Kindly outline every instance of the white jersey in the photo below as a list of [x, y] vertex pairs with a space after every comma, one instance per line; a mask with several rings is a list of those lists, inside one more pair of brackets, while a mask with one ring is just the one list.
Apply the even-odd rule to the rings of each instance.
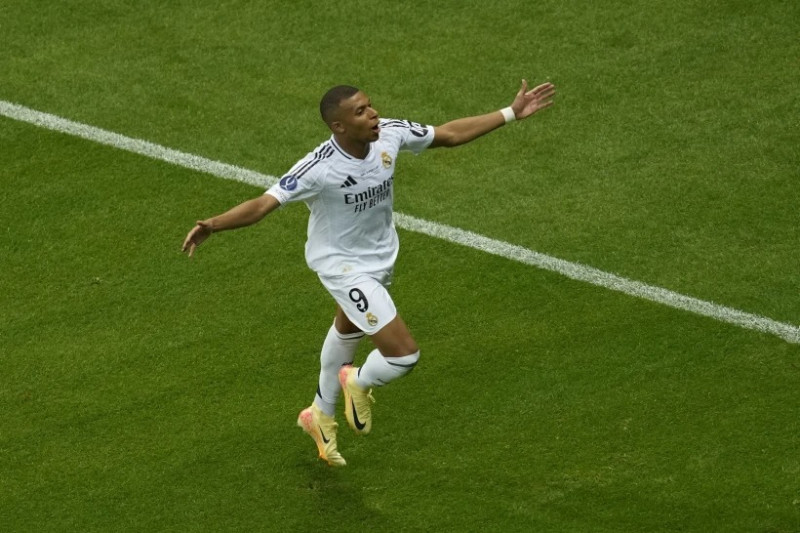
[[434, 136], [433, 127], [404, 120], [380, 119], [380, 138], [369, 145], [369, 153], [363, 160], [352, 157], [339, 147], [333, 136], [298, 162], [266, 193], [275, 197], [282, 205], [294, 201], [305, 201], [311, 212], [308, 225], [305, 253], [308, 266], [322, 276], [337, 276], [350, 273], [389, 271], [393, 268], [399, 248], [398, 237], [392, 220], [394, 171], [397, 154], [401, 150], [409, 150], [418, 154], [430, 145]]

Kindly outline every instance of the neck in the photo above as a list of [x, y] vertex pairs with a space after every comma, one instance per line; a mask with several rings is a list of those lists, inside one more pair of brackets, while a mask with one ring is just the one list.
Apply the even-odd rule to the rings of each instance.
[[349, 139], [334, 135], [334, 138], [337, 144], [348, 154], [357, 159], [365, 159], [369, 152], [369, 143], [366, 143]]

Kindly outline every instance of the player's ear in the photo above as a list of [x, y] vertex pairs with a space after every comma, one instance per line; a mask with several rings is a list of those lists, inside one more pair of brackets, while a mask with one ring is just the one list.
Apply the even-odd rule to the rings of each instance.
[[340, 121], [332, 121], [329, 125], [330, 130], [335, 133], [341, 134], [345, 132], [345, 128], [342, 122]]

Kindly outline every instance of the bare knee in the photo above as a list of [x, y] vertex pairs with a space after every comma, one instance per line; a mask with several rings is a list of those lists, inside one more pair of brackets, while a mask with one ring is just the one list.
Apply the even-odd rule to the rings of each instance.
[[401, 318], [398, 316], [383, 328], [371, 336], [373, 342], [384, 357], [401, 357], [414, 354], [419, 351], [418, 345], [405, 324]]
[[341, 334], [352, 334], [361, 332], [361, 329], [353, 323], [339, 306], [337, 306], [336, 315], [335, 314], [334, 325], [335, 329]]
[[373, 342], [384, 357], [401, 357], [413, 354], [419, 352], [419, 348], [414, 339], [410, 335], [406, 338], [382, 339], [382, 342], [375, 342], [375, 336], [373, 336]]

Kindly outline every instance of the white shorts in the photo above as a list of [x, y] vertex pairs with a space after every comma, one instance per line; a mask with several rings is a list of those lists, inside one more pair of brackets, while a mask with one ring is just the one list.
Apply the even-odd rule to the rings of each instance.
[[350, 275], [336, 276], [319, 276], [322, 283], [342, 309], [351, 322], [368, 335], [372, 335], [380, 330], [397, 316], [397, 311], [387, 289], [391, 282], [391, 272], [382, 271], [373, 273], [358, 273]]

